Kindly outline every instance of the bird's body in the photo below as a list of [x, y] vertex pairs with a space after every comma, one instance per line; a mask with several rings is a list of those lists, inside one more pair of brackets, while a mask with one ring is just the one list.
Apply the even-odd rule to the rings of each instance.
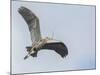
[[39, 50], [46, 49], [53, 50], [59, 54], [62, 56], [60, 57], [64, 57], [68, 54], [68, 50], [64, 43], [63, 43], [60, 41], [58, 41], [52, 38], [46, 37], [47, 38], [42, 38], [41, 36], [39, 23], [39, 19], [38, 18], [33, 12], [26, 8], [22, 6], [23, 7], [20, 7], [18, 11], [22, 16], [28, 25], [31, 36], [32, 44], [32, 46], [28, 47], [26, 47], [27, 49], [28, 54], [24, 57], [24, 59], [28, 58], [30, 56], [37, 57], [37, 54]]

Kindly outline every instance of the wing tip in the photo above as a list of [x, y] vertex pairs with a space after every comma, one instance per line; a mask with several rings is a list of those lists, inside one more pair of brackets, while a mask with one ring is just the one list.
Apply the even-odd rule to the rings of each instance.
[[38, 21], [38, 17], [35, 15], [37, 14], [35, 14], [29, 9], [23, 6], [22, 5], [19, 9], [18, 7], [18, 11], [20, 14], [24, 19], [27, 23], [27, 24], [31, 24], [31, 21], [32, 23], [34, 19], [37, 19]]
[[23, 6], [22, 5], [19, 9], [18, 7], [18, 12], [21, 13], [24, 9], [28, 9]]
[[61, 57], [64, 58], [68, 55], [68, 49], [64, 44], [64, 48], [62, 53], [60, 53]]

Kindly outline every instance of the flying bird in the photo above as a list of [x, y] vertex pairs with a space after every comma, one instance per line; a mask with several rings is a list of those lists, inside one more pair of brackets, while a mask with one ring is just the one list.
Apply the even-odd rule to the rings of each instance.
[[60, 41], [56, 40], [52, 38], [46, 37], [47, 38], [42, 38], [41, 36], [40, 27], [39, 18], [29, 9], [23, 6], [21, 6], [18, 10], [19, 13], [26, 22], [28, 26], [30, 33], [32, 42], [32, 46], [30, 46], [26, 47], [28, 54], [23, 58], [26, 59], [30, 56], [34, 57], [38, 57], [37, 56], [38, 51], [45, 49], [48, 50], [52, 50], [59, 54], [62, 58], [66, 57], [68, 54], [68, 50], [64, 43]]

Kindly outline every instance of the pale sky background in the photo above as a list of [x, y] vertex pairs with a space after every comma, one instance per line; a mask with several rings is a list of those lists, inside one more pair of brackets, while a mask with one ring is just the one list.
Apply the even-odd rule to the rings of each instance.
[[[93, 6], [87, 6], [73, 5], [55, 4], [41, 3], [27, 2], [23, 2], [13, 1], [12, 4], [12, 73], [21, 73], [40, 72], [55, 71], [70, 70], [89, 69], [94, 69], [95, 67], [95, 7]], [[68, 51], [69, 53], [67, 57], [63, 59], [56, 52], [48, 50], [43, 50], [39, 52], [37, 58], [34, 58], [30, 57], [26, 60], [23, 59], [24, 57], [27, 53], [25, 48], [26, 46], [30, 46], [32, 42], [31, 41], [30, 35], [27, 24], [26, 23], [22, 17], [18, 12], [18, 8], [21, 6], [24, 6], [33, 11], [38, 17], [40, 21], [40, 25], [41, 31], [42, 36], [45, 37], [47, 36], [52, 37], [52, 33], [54, 33], [54, 39], [60, 40], [65, 43], [65, 44], [68, 48]]]

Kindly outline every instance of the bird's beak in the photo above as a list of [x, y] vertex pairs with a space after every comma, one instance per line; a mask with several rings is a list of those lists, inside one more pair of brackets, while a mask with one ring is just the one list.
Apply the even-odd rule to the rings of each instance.
[[24, 59], [25, 61], [30, 55], [29, 54], [25, 56]]
[[28, 58], [30, 55], [34, 53], [34, 51], [32, 51], [32, 52], [27, 54], [24, 58], [24, 60]]

